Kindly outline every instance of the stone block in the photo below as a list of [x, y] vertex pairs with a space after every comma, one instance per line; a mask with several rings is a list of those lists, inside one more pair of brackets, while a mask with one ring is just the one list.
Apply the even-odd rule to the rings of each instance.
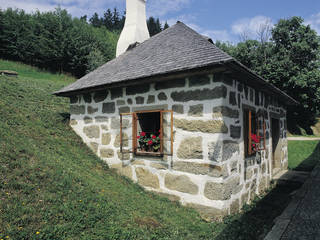
[[239, 199], [237, 199], [233, 201], [230, 206], [230, 214], [235, 214], [239, 213], [240, 209], [240, 203]]
[[185, 85], [185, 79], [176, 79], [174, 80], [165, 81], [157, 82], [155, 85], [155, 90], [160, 90], [164, 89], [175, 88], [184, 87]]
[[233, 105], [237, 105], [236, 97], [236, 93], [234, 92], [230, 92], [229, 95], [229, 104]]
[[71, 96], [70, 99], [70, 104], [80, 103], [79, 102], [79, 97], [77, 96]]
[[158, 94], [158, 100], [163, 101], [167, 100], [167, 97], [165, 93], [163, 92], [162, 92]]
[[87, 126], [83, 128], [83, 131], [85, 135], [89, 138], [99, 138], [100, 136], [100, 130], [99, 126], [92, 125], [94, 126]]
[[126, 104], [125, 100], [117, 100], [116, 103], [117, 106], [121, 106]]
[[203, 104], [196, 104], [198, 105], [194, 105], [190, 106], [188, 114], [189, 116], [193, 116], [198, 117], [203, 116]]
[[139, 97], [141, 96], [135, 98], [136, 102], [136, 104], [144, 104], [144, 97]]
[[246, 169], [245, 172], [245, 180], [250, 180], [252, 178], [253, 174], [253, 173], [252, 169]]
[[186, 206], [194, 209], [198, 212], [202, 219], [203, 219], [208, 222], [217, 221], [222, 221], [224, 216], [226, 216], [228, 213], [228, 209], [219, 209], [203, 205], [196, 204], [192, 203], [187, 203]]
[[115, 113], [115, 104], [114, 102], [110, 102], [108, 103], [103, 103], [102, 112], [103, 113]]
[[101, 125], [101, 129], [106, 131], [110, 130], [109, 129], [108, 125]]
[[122, 152], [122, 154], [118, 149], [117, 154], [119, 159], [123, 161], [124, 160], [130, 160], [130, 153], [126, 153]]
[[152, 191], [153, 193], [160, 196], [161, 197], [163, 197], [169, 199], [171, 201], [175, 202], [180, 201], [181, 198], [179, 196], [171, 194], [165, 193], [160, 192]]
[[186, 162], [182, 161], [174, 161], [173, 164], [172, 169], [178, 171], [186, 172], [194, 174], [211, 176], [212, 177], [227, 177], [228, 175], [228, 170], [226, 165], [221, 165], [221, 166], [205, 163]]
[[70, 125], [72, 125], [73, 126], [78, 124], [77, 120], [73, 119], [70, 120]]
[[86, 104], [87, 103], [91, 103], [92, 102], [92, 98], [91, 93], [85, 93], [87, 94], [83, 94], [83, 98]]
[[91, 106], [88, 106], [87, 109], [88, 114], [92, 114], [98, 112], [98, 108], [95, 108]]
[[249, 192], [247, 192], [241, 195], [241, 201], [242, 205], [247, 204], [249, 200]]
[[188, 176], [184, 175], [174, 175], [169, 173], [165, 175], [165, 187], [171, 190], [179, 191], [180, 192], [192, 194], [194, 195], [198, 193], [198, 186], [194, 183], [192, 182]]
[[113, 149], [109, 149], [103, 148], [101, 149], [100, 150], [100, 157], [103, 158], [113, 158], [114, 156], [114, 151]]
[[98, 123], [108, 123], [109, 118], [105, 116], [98, 116], [96, 117], [95, 118], [95, 122]]
[[111, 165], [110, 168], [114, 169], [118, 172], [117, 173], [121, 175], [129, 178], [132, 179], [132, 167], [130, 166], [124, 166], [121, 164], [113, 164], [115, 165]]
[[132, 105], [133, 104], [133, 100], [131, 98], [127, 99], [127, 101], [128, 105]]
[[239, 153], [239, 144], [236, 142], [228, 140], [224, 140], [226, 141], [219, 141], [209, 142], [208, 147], [209, 160], [217, 162], [230, 160], [229, 159], [236, 153]]
[[160, 186], [158, 176], [152, 173], [148, 170], [143, 168], [136, 168], [136, 174], [138, 181], [139, 184], [143, 186], [150, 187], [155, 189], [159, 189]]
[[70, 114], [72, 115], [76, 115], [85, 114], [85, 106], [83, 105], [70, 105]]
[[201, 159], [203, 158], [202, 141], [202, 137], [189, 137], [191, 138], [186, 138], [181, 142], [177, 152], [177, 156], [181, 159]]
[[168, 164], [166, 163], [150, 163], [150, 167], [160, 170], [164, 170], [168, 169]]
[[[111, 119], [111, 129], [116, 130], [120, 129], [120, 118], [118, 117], [114, 117], [112, 118]], [[128, 128], [130, 124], [130, 120], [128, 119], [122, 119], [122, 128], [124, 129]]]
[[227, 94], [227, 88], [224, 86], [219, 86], [212, 89], [201, 89], [186, 91], [182, 91], [178, 92], [176, 91], [171, 93], [171, 97], [174, 101], [181, 102], [195, 101], [208, 100], [216, 99], [221, 98], [225, 98]]
[[[129, 143], [128, 135], [126, 133], [122, 133], [122, 147], [128, 147]], [[120, 134], [118, 134], [115, 139], [114, 143], [114, 147], [119, 148], [120, 146]]]
[[259, 91], [255, 90], [255, 105], [258, 106], [260, 105]]
[[223, 156], [222, 160], [225, 161], [229, 160], [235, 153], [239, 153], [240, 152], [239, 148], [239, 144], [237, 142], [228, 140], [224, 140], [226, 141], [223, 141]]
[[221, 141], [215, 141], [213, 142], [209, 142], [208, 145], [208, 154], [209, 160], [216, 162], [218, 162], [222, 161], [223, 149], [223, 142]]
[[181, 114], [185, 113], [184, 112], [184, 106], [179, 104], [175, 104], [177, 105], [173, 105], [172, 108], [173, 112]]
[[130, 107], [124, 106], [126, 107], [120, 107], [119, 110], [119, 114], [122, 113], [130, 113]]
[[148, 95], [147, 102], [147, 104], [155, 103], [155, 96], [153, 95]]
[[135, 160], [130, 163], [133, 165], [140, 165], [145, 166], [146, 165], [144, 161], [142, 160]]
[[213, 108], [213, 117], [224, 117], [235, 118], [239, 118], [239, 112], [238, 110], [234, 110], [228, 107], [224, 106], [218, 106]]
[[109, 145], [111, 141], [111, 134], [109, 133], [106, 133], [102, 134], [102, 136], [101, 141], [102, 145]]
[[254, 92], [252, 88], [250, 88], [250, 102], [253, 102], [254, 94]]
[[84, 122], [85, 124], [89, 124], [93, 122], [93, 119], [91, 117], [87, 116], [84, 117]]
[[258, 190], [259, 194], [263, 194], [266, 190], [267, 188], [267, 178], [266, 176], [262, 176], [260, 179], [259, 185], [258, 186]]
[[111, 98], [112, 100], [114, 99], [123, 97], [123, 89], [121, 88], [113, 88], [110, 90], [111, 94]]
[[194, 120], [178, 119], [174, 119], [174, 124], [176, 128], [180, 128], [187, 131], [195, 132], [214, 133], [228, 133], [228, 129], [223, 120], [210, 120], [206, 121], [200, 120]]
[[239, 172], [238, 171], [238, 160], [234, 161], [232, 161], [229, 165], [229, 166], [231, 173], [231, 174]]
[[205, 85], [210, 84], [210, 79], [208, 75], [197, 75], [195, 76], [189, 77], [189, 87], [197, 86], [201, 86]]
[[223, 183], [218, 183], [210, 181], [208, 181], [205, 185], [204, 194], [208, 199], [215, 200], [226, 200], [230, 199], [232, 194], [239, 192], [240, 176], [236, 176], [229, 179]]
[[96, 103], [97, 103], [104, 101], [107, 97], [108, 95], [108, 91], [106, 90], [102, 90], [104, 91], [98, 91], [94, 93], [94, 97], [93, 98]]
[[98, 143], [94, 142], [90, 142], [89, 144], [89, 148], [96, 154], [98, 151]]
[[241, 126], [238, 126], [230, 125], [230, 135], [231, 137], [236, 139], [240, 139], [241, 135]]
[[135, 85], [128, 87], [126, 87], [126, 95], [128, 95], [126, 96], [139, 94], [146, 93], [150, 90], [150, 85], [148, 84], [141, 84], [139, 85]]

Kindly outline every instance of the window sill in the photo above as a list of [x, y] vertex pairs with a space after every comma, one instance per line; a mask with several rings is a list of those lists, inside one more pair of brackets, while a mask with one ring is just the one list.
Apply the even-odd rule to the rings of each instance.
[[139, 151], [135, 152], [135, 155], [138, 156], [152, 156], [163, 157], [164, 154], [163, 153], [155, 152], [137, 152]]

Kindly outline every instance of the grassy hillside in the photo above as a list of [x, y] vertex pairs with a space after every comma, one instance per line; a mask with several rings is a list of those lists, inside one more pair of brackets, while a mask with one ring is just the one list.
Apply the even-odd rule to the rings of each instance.
[[53, 97], [52, 92], [73, 81], [73, 78], [61, 75], [52, 75], [21, 64], [0, 60], [0, 69], [14, 70], [19, 72], [19, 78], [0, 76], [0, 239], [192, 239], [257, 239], [272, 227], [273, 219], [280, 214], [290, 199], [290, 193], [296, 186], [272, 190], [264, 200], [247, 208], [244, 214], [227, 218], [224, 223], [207, 223], [201, 220], [196, 212], [144, 191], [141, 187], [114, 173], [85, 146], [68, 125], [68, 99]]

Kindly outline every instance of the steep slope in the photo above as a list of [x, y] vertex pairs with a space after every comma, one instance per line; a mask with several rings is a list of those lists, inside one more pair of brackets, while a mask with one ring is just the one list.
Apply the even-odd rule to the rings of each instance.
[[240, 240], [261, 239], [272, 227], [274, 218], [280, 214], [290, 200], [290, 193], [299, 186], [289, 185], [276, 187], [264, 198], [245, 208], [244, 213], [229, 217], [222, 223], [207, 223], [201, 220], [196, 212], [153, 194], [145, 192], [142, 188], [112, 171], [87, 148], [69, 126], [69, 100], [55, 97], [50, 94], [75, 80], [71, 77], [43, 72], [23, 64], [0, 60], [0, 68], [19, 72], [19, 78], [0, 76], [0, 239], [78, 239], [184, 239], [217, 239]]
[[68, 100], [51, 96], [52, 92], [71, 82], [72, 78], [40, 72], [36, 69], [27, 66], [6, 61], [0, 61], [0, 69], [7, 69], [19, 71], [19, 78], [0, 76], [0, 239], [7, 236], [11, 239], [197, 239], [215, 236], [218, 224], [207, 224], [202, 221], [195, 212], [182, 207], [165, 199], [146, 192], [138, 186], [123, 178], [118, 176], [96, 157], [91, 152], [72, 131], [68, 124]]

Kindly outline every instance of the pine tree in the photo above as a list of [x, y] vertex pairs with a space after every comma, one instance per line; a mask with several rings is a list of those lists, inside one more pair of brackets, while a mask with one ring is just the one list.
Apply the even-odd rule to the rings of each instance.
[[101, 27], [102, 25], [102, 20], [103, 19], [99, 18], [98, 12], [97, 14], [96, 11], [90, 19], [89, 22], [90, 22], [92, 26], [97, 27]]
[[107, 29], [111, 31], [112, 29], [113, 31], [113, 14], [110, 9], [106, 9], [108, 10], [104, 13], [103, 24]]

